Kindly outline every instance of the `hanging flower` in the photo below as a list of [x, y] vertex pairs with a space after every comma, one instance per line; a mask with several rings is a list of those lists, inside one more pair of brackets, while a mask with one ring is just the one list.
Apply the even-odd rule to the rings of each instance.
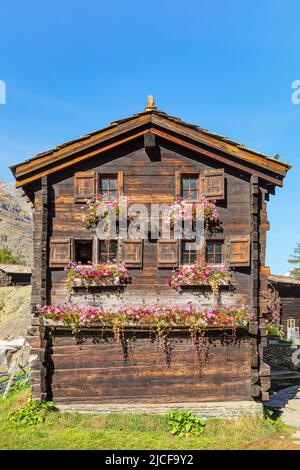
[[197, 200], [193, 201], [188, 201], [179, 199], [173, 203], [170, 207], [168, 212], [165, 217], [170, 220], [171, 227], [174, 227], [175, 224], [179, 222], [184, 221], [190, 222], [194, 224], [196, 220], [202, 218], [206, 227], [211, 223], [219, 221], [220, 217], [215, 204], [215, 201], [208, 200], [205, 196], [200, 196]]
[[40, 307], [40, 312], [43, 317], [49, 319], [62, 322], [66, 324], [83, 325], [81, 326], [97, 323], [110, 326], [118, 325], [120, 327], [128, 325], [138, 325], [152, 328], [172, 326], [184, 326], [189, 328], [226, 327], [234, 328], [239, 327], [246, 327], [253, 318], [253, 316], [247, 307], [238, 306], [217, 306], [209, 309], [203, 308], [188, 301], [187, 305], [170, 304], [170, 305], [159, 304], [127, 305], [116, 307], [107, 308], [68, 304], [61, 306], [48, 306]]
[[[99, 194], [92, 199], [86, 200], [85, 204], [82, 208], [83, 212], [82, 220], [86, 225], [88, 229], [95, 228], [100, 221], [104, 219], [109, 224], [113, 216], [116, 221], [118, 221], [121, 211], [126, 209], [122, 207], [122, 203], [118, 198], [114, 198], [106, 195]], [[126, 216], [128, 221], [132, 221], [133, 217], [127, 212]]]

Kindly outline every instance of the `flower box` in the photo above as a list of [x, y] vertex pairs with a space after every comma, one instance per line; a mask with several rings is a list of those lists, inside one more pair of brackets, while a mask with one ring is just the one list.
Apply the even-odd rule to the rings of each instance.
[[125, 266], [108, 262], [104, 263], [84, 265], [80, 263], [72, 263], [64, 268], [68, 272], [67, 281], [67, 286], [69, 291], [71, 291], [75, 288], [84, 288], [86, 289], [100, 287], [117, 287], [123, 285], [128, 277], [128, 272]]

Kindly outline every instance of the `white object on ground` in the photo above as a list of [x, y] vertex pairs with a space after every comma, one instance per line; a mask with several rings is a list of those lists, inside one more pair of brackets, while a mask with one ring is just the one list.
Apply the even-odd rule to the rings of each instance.
[[9, 379], [7, 384], [3, 396], [3, 400], [7, 394], [13, 383], [14, 378], [16, 371], [21, 369], [25, 374], [25, 368], [31, 364], [36, 359], [37, 355], [30, 355], [30, 346], [24, 337], [20, 337], [15, 339], [11, 341], [0, 341], [0, 364], [6, 363], [7, 368], [7, 372]]

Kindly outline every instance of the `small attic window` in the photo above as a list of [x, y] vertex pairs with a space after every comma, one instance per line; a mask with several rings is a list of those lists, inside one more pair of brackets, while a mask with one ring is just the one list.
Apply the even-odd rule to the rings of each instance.
[[182, 175], [181, 184], [181, 197], [185, 200], [197, 200], [198, 196], [198, 189], [199, 179], [198, 175]]
[[100, 178], [100, 183], [99, 185], [100, 193], [107, 196], [115, 198], [117, 197], [118, 188], [117, 179], [117, 175], [101, 175]]

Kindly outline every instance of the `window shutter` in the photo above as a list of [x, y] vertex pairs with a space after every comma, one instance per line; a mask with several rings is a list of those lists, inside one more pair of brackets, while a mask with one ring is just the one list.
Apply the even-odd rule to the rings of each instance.
[[227, 260], [230, 266], [234, 266], [241, 267], [250, 265], [250, 242], [249, 237], [245, 236], [237, 237], [229, 237], [227, 244]]
[[70, 262], [71, 258], [71, 250], [72, 246], [71, 239], [69, 238], [57, 239], [53, 238], [50, 242], [50, 267], [64, 267]]
[[157, 245], [157, 254], [158, 266], [161, 267], [174, 267], [178, 266], [178, 240], [172, 239], [170, 240], [158, 240]]
[[203, 190], [204, 196], [214, 199], [224, 199], [225, 195], [224, 188], [224, 169], [204, 169]]
[[124, 173], [122, 172], [118, 172], [117, 179], [117, 187], [118, 197], [122, 196], [124, 193]]
[[142, 267], [143, 263], [143, 241], [139, 239], [140, 240], [125, 240], [123, 241], [122, 252], [122, 260], [128, 268], [129, 267]]
[[176, 171], [175, 174], [175, 199], [178, 200], [181, 196], [181, 173], [180, 171]]
[[96, 172], [79, 172], [75, 174], [74, 187], [74, 196], [76, 202], [85, 202], [86, 199], [90, 199], [94, 197], [96, 193]]

